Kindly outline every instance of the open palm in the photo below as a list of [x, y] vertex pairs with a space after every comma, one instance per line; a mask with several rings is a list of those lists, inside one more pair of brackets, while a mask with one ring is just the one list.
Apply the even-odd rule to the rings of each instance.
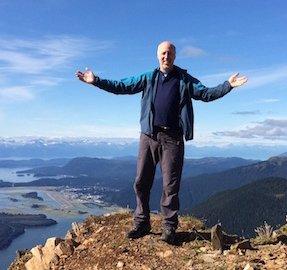
[[87, 70], [83, 72], [79, 71], [77, 71], [75, 75], [79, 78], [78, 79], [84, 82], [91, 84], [95, 81], [95, 76], [92, 71], [87, 69]]
[[248, 77], [242, 76], [243, 77], [238, 77], [239, 75], [239, 73], [235, 73], [237, 74], [234, 74], [231, 76], [230, 77], [228, 80], [231, 86], [233, 87], [237, 87], [242, 85], [246, 83], [248, 79], [246, 78]]

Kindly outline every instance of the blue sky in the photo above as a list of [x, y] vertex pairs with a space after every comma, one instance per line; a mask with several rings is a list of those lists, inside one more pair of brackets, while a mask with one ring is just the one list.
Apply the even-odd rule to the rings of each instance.
[[177, 48], [176, 64], [184, 68], [208, 86], [214, 86], [222, 82], [235, 72], [248, 76], [249, 82], [243, 87], [235, 89], [222, 99], [209, 103], [195, 102], [195, 139], [192, 143], [201, 145], [251, 144], [278, 145], [287, 145], [287, 108], [286, 104], [287, 90], [287, 37], [286, 33], [287, 17], [287, 2], [283, 0], [263, 1], [228, 0], [198, 1], [120, 1], [28, 0], [0, 0], [0, 7], [0, 137], [34, 136], [57, 137], [125, 137], [137, 138], [139, 134], [140, 95], [128, 96], [116, 96], [80, 82], [74, 76], [75, 70], [89, 67], [98, 75], [105, 78], [118, 79], [139, 74], [157, 67], [156, 46], [161, 40], [172, 40]]

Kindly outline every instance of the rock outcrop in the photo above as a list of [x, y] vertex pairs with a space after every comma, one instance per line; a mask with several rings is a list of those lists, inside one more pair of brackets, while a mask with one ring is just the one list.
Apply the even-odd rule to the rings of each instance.
[[152, 233], [140, 239], [130, 240], [125, 237], [126, 232], [132, 227], [132, 216], [128, 213], [119, 213], [101, 217], [91, 216], [80, 224], [74, 222], [64, 239], [56, 238], [51, 238], [47, 240], [44, 246], [37, 246], [27, 252], [18, 252], [18, 256], [8, 270], [39, 270], [54, 269], [85, 270], [116, 269], [142, 270], [161, 269], [167, 270], [172, 269], [206, 270], [227, 269], [248, 270], [255, 269], [282, 270], [287, 269], [287, 246], [279, 240], [284, 238], [286, 230], [278, 230], [274, 236], [277, 240], [269, 244], [261, 245], [252, 239], [243, 239], [237, 236], [231, 236], [224, 233], [218, 224], [210, 230], [205, 230], [201, 221], [189, 216], [180, 218], [180, 225], [177, 232], [176, 244], [172, 246], [160, 240], [161, 228], [161, 220], [160, 215], [151, 215]]

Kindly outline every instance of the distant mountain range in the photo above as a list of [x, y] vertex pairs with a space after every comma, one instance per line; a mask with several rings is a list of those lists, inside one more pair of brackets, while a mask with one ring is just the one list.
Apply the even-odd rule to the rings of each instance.
[[112, 139], [82, 138], [45, 138], [23, 137], [17, 138], [0, 138], [0, 158], [15, 158], [17, 157], [24, 158], [73, 158], [78, 156], [105, 157], [136, 155], [137, 151], [137, 140], [133, 139]]
[[241, 187], [237, 189], [224, 191], [216, 194], [210, 197], [205, 201], [192, 208], [191, 213], [197, 217], [203, 218], [206, 222], [207, 226], [212, 226], [220, 221], [225, 231], [241, 235], [242, 233], [246, 236], [254, 236], [254, 229], [259, 226], [263, 225], [264, 221], [273, 226], [281, 225], [286, 223], [287, 203], [287, 179], [274, 177], [272, 178], [262, 179]]
[[70, 159], [64, 158], [59, 158], [57, 159], [44, 160], [42, 159], [37, 159], [17, 160], [9, 160], [11, 159], [5, 160], [0, 160], [0, 168], [6, 168], [33, 167], [55, 166], [62, 166], [66, 164]]
[[[260, 186], [260, 182], [267, 178], [286, 178], [287, 174], [287, 157], [283, 155], [270, 158], [266, 161], [250, 160], [246, 160], [239, 158], [218, 158], [186, 159], [183, 174], [180, 193], [181, 209], [181, 213], [191, 213], [191, 208], [195, 211], [197, 206], [201, 208], [197, 212], [203, 214], [211, 223], [220, 220], [224, 221], [232, 233], [235, 227], [242, 229], [241, 224], [237, 223], [232, 227], [229, 219], [226, 219], [227, 212], [222, 211], [223, 215], [219, 215], [221, 207], [225, 209], [229, 201], [225, 201], [218, 192], [225, 192], [225, 191], [239, 188], [238, 195], [224, 193], [234, 207], [228, 210], [239, 214], [245, 201], [254, 200], [253, 204], [249, 204], [250, 208], [256, 208], [257, 196], [259, 201], [266, 199], [266, 203], [263, 207], [268, 207], [268, 203], [273, 201], [260, 194], [254, 193], [256, 185]], [[69, 161], [63, 166], [59, 166], [37, 167], [30, 170], [23, 171], [20, 173], [32, 173], [43, 178], [27, 183], [14, 183], [14, 186], [67, 186], [80, 188], [87, 187], [104, 187], [101, 190], [102, 199], [108, 203], [115, 204], [125, 207], [128, 205], [132, 208], [136, 207], [133, 186], [136, 169], [136, 158], [130, 157], [111, 159], [79, 157]], [[150, 208], [158, 211], [162, 188], [161, 174], [157, 171], [151, 195], [150, 204]], [[204, 202], [208, 202], [211, 206], [214, 203], [215, 218], [212, 213], [203, 209], [213, 208], [209, 206], [204, 207]], [[0, 187], [12, 186], [12, 183], [0, 181]], [[281, 209], [279, 212], [273, 212], [277, 219], [282, 219]], [[266, 191], [272, 190], [272, 185], [277, 185], [275, 181], [273, 184], [268, 184], [268, 188], [261, 187]], [[254, 228], [251, 222], [250, 228], [244, 227], [245, 232], [250, 233]], [[253, 190], [250, 194], [243, 186], [250, 184], [247, 188]], [[246, 191], [247, 197], [242, 196], [241, 186], [243, 191]], [[277, 192], [275, 197], [286, 198]], [[279, 179], [282, 187], [284, 192], [284, 186], [282, 186], [282, 179]], [[257, 225], [263, 224], [259, 219]], [[94, 190], [99, 193], [99, 188]], [[271, 210], [265, 212], [269, 214]], [[214, 195], [215, 199], [211, 200]], [[232, 201], [233, 198], [238, 200]], [[252, 185], [256, 180], [256, 184]], [[219, 200], [217, 196], [221, 196]]]
[[[245, 160], [237, 158], [208, 158], [196, 160], [188, 159], [185, 162], [181, 186], [181, 208], [183, 212], [189, 212], [191, 207], [202, 202], [215, 193], [229, 189], [234, 189], [262, 178], [271, 177], [285, 177], [287, 174], [287, 157], [274, 157], [262, 162], [251, 160]], [[80, 158], [75, 158], [62, 167], [55, 166], [31, 169], [19, 173], [33, 173], [39, 177], [66, 175], [59, 179], [43, 179], [24, 184], [27, 185], [52, 185], [91, 186], [98, 184], [103, 186], [116, 188], [118, 192], [110, 192], [104, 195], [105, 200], [123, 206], [129, 205], [135, 207], [134, 193], [132, 184], [135, 178], [136, 164], [136, 159], [116, 159]], [[162, 183], [161, 179], [161, 175], [158, 170], [151, 196], [151, 208], [158, 209]]]
[[[78, 156], [101, 157], [112, 158], [110, 157], [132, 156], [136, 156], [138, 152], [138, 139], [130, 138], [49, 138], [29, 137], [7, 138], [0, 138], [0, 158], [73, 158]], [[185, 153], [186, 157], [199, 158], [210, 156], [216, 156], [227, 157], [236, 156], [250, 159], [259, 159], [263, 160], [273, 156], [281, 154], [283, 152], [287, 152], [287, 145], [268, 146], [256, 145], [227, 145], [223, 147], [213, 146], [198, 146], [188, 143], [185, 148]]]
[[[85, 176], [101, 178], [122, 178], [134, 180], [136, 169], [136, 158], [134, 157], [111, 159], [81, 157], [70, 160], [65, 166], [59, 166], [39, 167], [32, 169], [18, 172], [21, 173], [32, 173], [36, 176], [41, 177], [50, 176], [67, 175], [76, 177], [85, 175]], [[183, 177], [199, 175], [205, 173], [214, 173], [241, 166], [253, 164], [258, 162], [258, 160], [249, 160], [233, 157], [229, 158], [211, 157], [198, 159], [186, 159], [184, 163], [183, 173]], [[160, 171], [157, 170], [156, 178], [160, 176]], [[52, 163], [52, 159], [50, 163]]]

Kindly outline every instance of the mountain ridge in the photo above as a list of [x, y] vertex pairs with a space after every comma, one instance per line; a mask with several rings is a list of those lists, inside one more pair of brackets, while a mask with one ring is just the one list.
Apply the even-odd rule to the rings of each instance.
[[203, 201], [212, 195], [218, 192], [228, 189], [234, 189], [254, 181], [268, 177], [282, 177], [284, 178], [287, 174], [287, 157], [272, 157], [270, 159], [253, 164], [240, 167], [234, 168], [221, 172], [213, 174], [205, 174], [190, 178], [184, 179], [183, 183], [191, 192], [192, 200], [194, 205], [199, 203]]
[[215, 194], [202, 203], [195, 206], [191, 209], [191, 214], [199, 218], [206, 220], [207, 227], [217, 222], [221, 222], [222, 226], [229, 232], [235, 233], [241, 235], [242, 232], [245, 236], [254, 236], [255, 232], [254, 229], [265, 221], [270, 225], [274, 227], [283, 225], [286, 221], [287, 205], [287, 178], [272, 177], [253, 182], [236, 189], [223, 191]]

